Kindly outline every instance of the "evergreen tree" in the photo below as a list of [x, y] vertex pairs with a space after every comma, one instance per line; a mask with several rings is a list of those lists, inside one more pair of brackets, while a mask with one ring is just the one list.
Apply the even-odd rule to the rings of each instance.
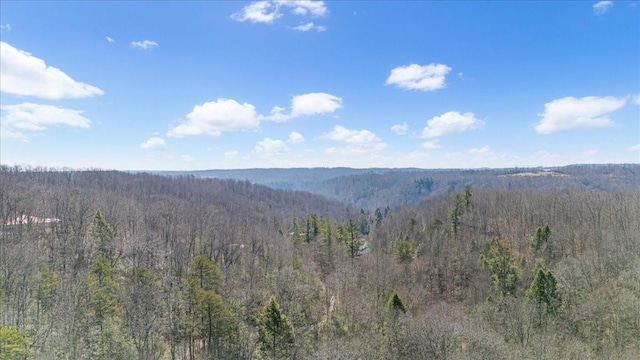
[[90, 271], [87, 277], [88, 287], [90, 298], [90, 307], [96, 320], [100, 327], [108, 317], [117, 315], [119, 311], [118, 302], [118, 285], [114, 275], [114, 268], [106, 257], [101, 256], [93, 260]]
[[551, 315], [555, 315], [559, 311], [560, 305], [560, 297], [557, 290], [557, 282], [554, 276], [549, 269], [546, 268], [542, 260], [538, 260], [536, 264], [535, 276], [526, 293], [526, 297], [535, 303], [540, 313]]
[[414, 248], [411, 242], [406, 235], [402, 240], [398, 241], [394, 251], [394, 257], [396, 261], [407, 264], [412, 262], [417, 257], [417, 252]]
[[187, 306], [184, 324], [192, 357], [196, 353], [197, 343], [202, 342], [209, 357], [220, 357], [222, 350], [219, 346], [220, 340], [231, 334], [234, 330], [233, 323], [228, 307], [224, 302], [219, 292], [221, 277], [220, 269], [206, 256], [197, 256], [189, 263], [186, 288], [184, 296]]
[[261, 308], [256, 316], [259, 336], [258, 340], [259, 344], [258, 352], [261, 357], [272, 359], [287, 359], [294, 358], [293, 350], [295, 339], [293, 325], [284, 313], [280, 309], [279, 305], [273, 296], [272, 296], [267, 304]]
[[406, 308], [403, 302], [395, 290], [394, 289], [388, 298], [387, 303], [387, 308], [392, 311], [395, 312], [399, 312], [406, 313]]
[[488, 245], [486, 250], [481, 256], [482, 261], [489, 272], [491, 277], [491, 281], [503, 297], [509, 295], [514, 295], [520, 276], [521, 270], [516, 261], [517, 257], [514, 251], [507, 242], [494, 238]]
[[548, 247], [550, 242], [551, 231], [548, 225], [543, 226], [545, 227], [539, 227], [536, 231], [534, 238], [532, 239], [531, 246], [536, 253], [542, 250], [543, 246]]
[[109, 260], [113, 265], [116, 259], [116, 254], [115, 233], [113, 227], [108, 222], [99, 209], [95, 214], [90, 228], [89, 233], [97, 248], [97, 255], [102, 256]]

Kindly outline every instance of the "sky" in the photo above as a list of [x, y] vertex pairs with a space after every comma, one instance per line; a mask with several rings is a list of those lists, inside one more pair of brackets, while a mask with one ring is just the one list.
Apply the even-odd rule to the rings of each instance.
[[267, 1], [252, 2], [124, 1], [104, 2], [0, 1], [0, 163], [6, 165], [133, 170], [178, 170], [313, 167], [459, 168], [556, 166], [587, 163], [640, 163], [640, 1], [494, 1]]

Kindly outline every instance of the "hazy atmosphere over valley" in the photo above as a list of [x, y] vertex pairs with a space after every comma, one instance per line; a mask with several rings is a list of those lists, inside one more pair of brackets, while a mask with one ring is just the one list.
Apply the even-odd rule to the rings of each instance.
[[4, 1], [0, 4], [1, 66], [1, 164], [129, 170], [175, 170], [288, 167], [400, 167], [441, 168], [551, 166], [579, 163], [640, 163], [640, 10], [638, 1], [469, 2], [437, 1], [379, 2], [352, 1], [162, 2], [40, 2]]

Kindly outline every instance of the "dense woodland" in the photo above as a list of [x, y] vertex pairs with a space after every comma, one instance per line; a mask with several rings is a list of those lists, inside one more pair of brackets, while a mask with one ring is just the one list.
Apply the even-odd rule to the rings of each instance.
[[[533, 189], [614, 190], [623, 188], [640, 187], [640, 164], [625, 164], [615, 165], [605, 164], [593, 165], [585, 164], [545, 168], [473, 169], [462, 170], [450, 169], [420, 169], [410, 168], [388, 169], [377, 168], [369, 169], [335, 168], [253, 169], [186, 171], [173, 171], [157, 172], [158, 174], [174, 176], [192, 175], [197, 177], [244, 180], [278, 189], [306, 191], [342, 201], [360, 208], [373, 210], [378, 207], [394, 207], [417, 204], [427, 196], [447, 193], [458, 190], [466, 185], [486, 188]], [[539, 176], [520, 176], [524, 174], [531, 174]]]
[[[95, 170], [83, 171], [0, 167], [0, 359], [549, 359], [640, 359], [640, 165], [614, 165], [607, 167], [575, 167], [559, 176], [511, 176], [503, 171], [447, 171], [409, 175], [405, 172], [345, 174], [322, 183], [337, 195], [332, 198], [306, 192], [278, 190], [246, 181]], [[365, 193], [366, 203], [356, 200], [362, 190], [372, 188], [375, 192]], [[412, 201], [392, 199], [393, 192]]]

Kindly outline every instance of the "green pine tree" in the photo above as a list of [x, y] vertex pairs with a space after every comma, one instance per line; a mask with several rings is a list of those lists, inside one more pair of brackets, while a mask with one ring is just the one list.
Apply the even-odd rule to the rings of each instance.
[[116, 254], [115, 233], [113, 227], [108, 222], [99, 209], [97, 210], [94, 216], [93, 221], [89, 230], [89, 234], [96, 244], [98, 256], [102, 256], [106, 258], [113, 264], [116, 259]]
[[400, 240], [395, 247], [394, 253], [394, 257], [397, 262], [407, 264], [412, 262], [417, 257], [417, 252], [414, 248], [412, 244], [409, 240], [407, 236], [405, 236], [404, 239]]
[[517, 263], [517, 256], [515, 252], [508, 243], [495, 237], [488, 245], [486, 249], [481, 256], [482, 261], [489, 272], [491, 277], [491, 281], [503, 297], [509, 295], [514, 295], [521, 274], [521, 270]]
[[557, 282], [554, 276], [549, 269], [546, 268], [542, 260], [538, 260], [536, 264], [535, 276], [526, 293], [526, 297], [535, 303], [541, 313], [552, 315], [557, 314], [560, 308], [560, 297], [557, 290]]
[[406, 308], [403, 301], [401, 299], [395, 290], [393, 290], [389, 296], [387, 302], [387, 308], [392, 311], [406, 313]]
[[294, 358], [293, 350], [295, 339], [293, 326], [291, 322], [280, 309], [279, 305], [273, 296], [272, 296], [267, 304], [261, 308], [255, 318], [257, 323], [259, 336], [258, 340], [259, 344], [258, 352], [260, 357], [272, 359], [287, 359]]

